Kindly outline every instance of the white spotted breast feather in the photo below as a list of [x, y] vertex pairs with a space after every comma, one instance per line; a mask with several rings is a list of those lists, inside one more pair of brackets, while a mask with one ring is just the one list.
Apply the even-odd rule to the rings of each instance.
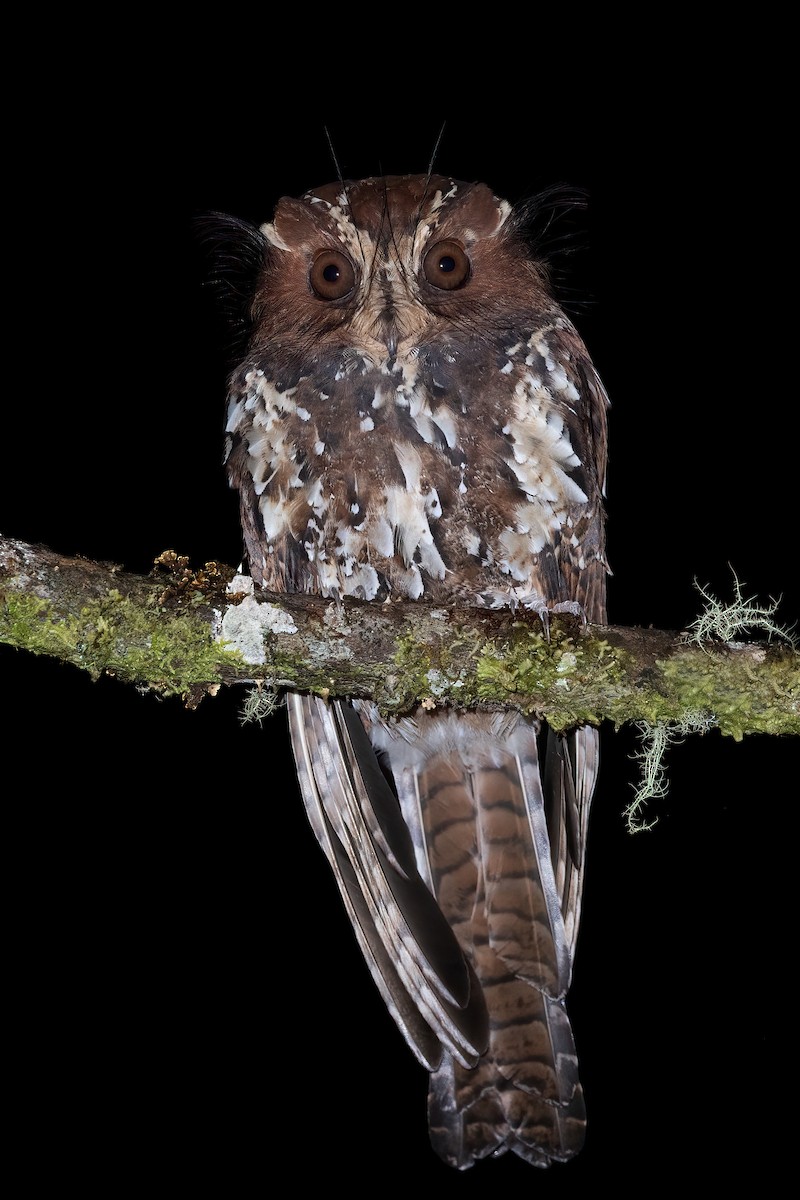
[[[520, 216], [485, 186], [439, 176], [399, 176], [330, 185], [279, 203], [272, 221], [250, 234], [250, 248], [259, 258], [248, 351], [232, 376], [227, 417], [227, 465], [237, 490], [251, 576], [263, 588], [380, 601], [393, 598], [474, 604], [524, 601], [539, 609], [572, 602], [593, 622], [605, 622], [604, 482], [606, 458], [606, 395], [580, 337], [547, 290], [545, 273], [528, 251]], [[292, 695], [287, 706], [299, 780], [309, 819], [329, 861], [372, 976], [410, 1047], [432, 1073], [429, 1111], [432, 1145], [446, 1162], [461, 1169], [488, 1154], [514, 1153], [539, 1167], [574, 1155], [582, 1143], [585, 1118], [574, 1044], [565, 1006], [579, 917], [588, 815], [597, 772], [597, 731], [588, 727], [559, 738], [518, 714], [414, 712], [398, 721], [385, 720], [369, 705]]]
[[[251, 351], [232, 381], [227, 425], [231, 479], [242, 490], [252, 571], [267, 587], [366, 598], [460, 598], [472, 603], [485, 590], [511, 588], [536, 593], [549, 603], [575, 599], [597, 621], [605, 565], [600, 508], [605, 460], [605, 394], [575, 329], [547, 294], [540, 272], [524, 251], [511, 214], [484, 186], [412, 178], [324, 188], [300, 201], [282, 201], [272, 225], [262, 227], [266, 262], [254, 308], [261, 318]], [[432, 249], [462, 247], [468, 276], [459, 287], [441, 288], [425, 272]], [[308, 278], [319, 259], [336, 273], [335, 254], [348, 259], [354, 283], [346, 294], [327, 299], [316, 294]]]

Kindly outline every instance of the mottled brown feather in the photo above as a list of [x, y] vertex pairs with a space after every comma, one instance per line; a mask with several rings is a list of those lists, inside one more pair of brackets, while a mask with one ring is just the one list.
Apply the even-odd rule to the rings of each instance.
[[[520, 603], [536, 610], [575, 601], [590, 622], [605, 622], [604, 486], [606, 466], [606, 395], [579, 335], [548, 292], [544, 267], [532, 258], [513, 212], [485, 186], [438, 177], [406, 176], [327, 185], [298, 199], [283, 199], [263, 233], [264, 260], [252, 306], [253, 332], [249, 351], [231, 381], [227, 431], [229, 477], [240, 493], [243, 532], [252, 578], [270, 590], [358, 596], [380, 602], [395, 596], [464, 604]], [[597, 731], [586, 729], [559, 738], [516, 714], [417, 712], [397, 722], [384, 719], [368, 704], [355, 705], [381, 765], [344, 704], [294, 696], [290, 702], [292, 738], [308, 816], [331, 864], [373, 977], [411, 1047], [432, 1071], [429, 1112], [432, 1142], [443, 1159], [459, 1169], [488, 1154], [510, 1151], [539, 1166], [574, 1155], [582, 1143], [585, 1118], [573, 1038], [564, 1006], [578, 926], [589, 810], [597, 772]], [[345, 265], [346, 290], [322, 295], [313, 282], [320, 254]], [[451, 932], [428, 933], [425, 914], [433, 903]], [[450, 270], [458, 270], [455, 288], [441, 285]]]

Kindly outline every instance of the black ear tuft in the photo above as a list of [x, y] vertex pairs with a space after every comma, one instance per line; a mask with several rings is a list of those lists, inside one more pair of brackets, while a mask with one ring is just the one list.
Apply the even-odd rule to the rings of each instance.
[[195, 227], [200, 244], [207, 256], [208, 268], [204, 283], [214, 297], [218, 311], [224, 316], [229, 328], [228, 348], [232, 362], [240, 358], [244, 352], [252, 330], [252, 304], [269, 249], [267, 241], [258, 228], [238, 218], [214, 211], [200, 215], [195, 221]]

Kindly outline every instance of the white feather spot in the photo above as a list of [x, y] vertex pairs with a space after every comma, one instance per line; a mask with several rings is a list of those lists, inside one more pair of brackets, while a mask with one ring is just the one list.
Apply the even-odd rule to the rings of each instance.
[[462, 544], [467, 554], [477, 558], [480, 551], [480, 538], [476, 531], [469, 527], [464, 527], [461, 534]]
[[394, 451], [403, 472], [407, 491], [417, 493], [420, 489], [420, 478], [422, 465], [419, 453], [411, 444], [401, 442], [394, 445]]
[[271, 245], [281, 250], [286, 251], [290, 249], [289, 245], [282, 239], [273, 223], [265, 223], [260, 226], [260, 231]]
[[404, 581], [406, 593], [411, 599], [419, 599], [422, 595], [424, 591], [424, 584], [419, 569], [413, 563]]
[[425, 498], [425, 510], [428, 516], [437, 518], [441, 516], [442, 510], [439, 496], [436, 489], [432, 489]]
[[271, 543], [286, 529], [285, 506], [282, 498], [275, 499], [268, 495], [261, 495], [259, 502], [259, 508], [261, 512], [266, 540]]
[[551, 382], [555, 391], [563, 391], [568, 387], [569, 381], [564, 367], [558, 363], [553, 363], [553, 365], [549, 370]]
[[417, 557], [422, 568], [428, 575], [438, 579], [444, 578], [445, 567], [434, 542], [425, 510], [425, 502], [417, 490], [409, 490], [398, 487], [387, 487], [385, 491], [386, 501], [386, 516], [393, 529], [398, 552], [409, 570]]
[[322, 483], [321, 479], [314, 479], [307, 484], [306, 489], [306, 499], [308, 504], [318, 516], [323, 514], [328, 506], [327, 501], [323, 498]]
[[366, 432], [371, 431], [375, 428], [373, 419], [368, 416], [363, 418], [360, 422], [360, 428], [362, 432]]
[[384, 515], [371, 519], [369, 526], [369, 544], [379, 556], [390, 559], [394, 550], [394, 541], [392, 527]]
[[411, 405], [411, 414], [413, 418], [415, 427], [423, 441], [430, 445], [434, 440], [434, 425], [429, 415], [426, 411], [414, 411], [414, 405], [412, 400]]
[[445, 439], [447, 445], [451, 450], [455, 447], [457, 439], [457, 432], [456, 425], [451, 412], [442, 406], [432, 412], [432, 418], [435, 424], [440, 430]]
[[236, 431], [243, 416], [243, 409], [240, 398], [236, 396], [231, 396], [228, 407], [227, 420], [225, 428], [225, 433], [232, 433]]
[[357, 564], [351, 575], [345, 581], [343, 590], [346, 595], [362, 594], [364, 599], [369, 600], [374, 599], [379, 589], [379, 577], [377, 572], [371, 564]]

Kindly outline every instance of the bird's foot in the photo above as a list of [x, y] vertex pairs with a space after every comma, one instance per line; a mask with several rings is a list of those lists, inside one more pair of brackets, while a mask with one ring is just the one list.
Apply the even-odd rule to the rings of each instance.
[[509, 608], [513, 613], [521, 609], [536, 613], [542, 624], [545, 637], [549, 640], [550, 630], [550, 618], [552, 614], [565, 613], [579, 618], [583, 627], [587, 625], [586, 613], [578, 601], [563, 601], [549, 606], [539, 593], [516, 587], [509, 587], [508, 589], [494, 588], [480, 593], [479, 598], [483, 606], [494, 609]]

